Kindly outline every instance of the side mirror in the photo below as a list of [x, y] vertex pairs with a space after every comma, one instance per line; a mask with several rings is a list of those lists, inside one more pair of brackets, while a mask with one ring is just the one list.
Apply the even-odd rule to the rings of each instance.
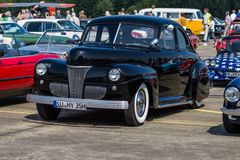
[[0, 57], [4, 56], [5, 52], [4, 54], [4, 50], [0, 50]]
[[80, 41], [80, 37], [79, 36], [75, 34], [76, 35], [73, 35], [72, 39], [75, 41]]
[[159, 40], [158, 39], [154, 39], [151, 43], [150, 49], [155, 49], [155, 50], [159, 49]]
[[167, 26], [167, 30], [172, 31], [174, 30], [174, 26], [171, 24]]

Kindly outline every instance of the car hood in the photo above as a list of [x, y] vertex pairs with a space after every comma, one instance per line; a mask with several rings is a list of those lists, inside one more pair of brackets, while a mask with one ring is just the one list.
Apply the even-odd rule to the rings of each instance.
[[69, 65], [82, 66], [87, 66], [106, 65], [110, 65], [116, 63], [131, 63], [150, 64], [152, 61], [149, 55], [151, 53], [146, 50], [140, 49], [132, 49], [121, 47], [98, 47], [80, 46], [78, 47], [73, 49], [69, 52], [68, 59], [68, 63]]
[[68, 51], [77, 46], [78, 45], [65, 45], [61, 44], [49, 45], [45, 44], [42, 44], [38, 45], [31, 45], [22, 47], [18, 50], [25, 51], [36, 51], [45, 53], [49, 53], [64, 54]]
[[219, 52], [215, 58], [216, 63], [217, 64], [213, 67], [221, 70], [223, 70], [240, 71], [240, 53], [238, 52]]

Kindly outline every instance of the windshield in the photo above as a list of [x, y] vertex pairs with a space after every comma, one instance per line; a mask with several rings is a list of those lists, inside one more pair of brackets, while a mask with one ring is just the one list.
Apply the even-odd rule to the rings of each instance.
[[121, 24], [118, 23], [114, 24], [101, 24], [88, 27], [86, 36], [84, 38], [83, 43], [89, 43], [112, 44], [116, 45], [133, 46], [145, 47], [149, 47], [151, 46], [151, 42], [156, 38], [156, 29], [148, 26], [139, 25], [127, 24]]
[[81, 38], [82, 32], [73, 30], [74, 31], [57, 30], [49, 30], [44, 33], [37, 42], [36, 44], [58, 44], [71, 45]]
[[58, 24], [62, 27], [64, 28], [62, 29], [72, 29], [79, 30], [79, 27], [78, 27], [73, 23], [70, 21], [66, 21], [62, 20], [64, 21], [58, 21]]
[[196, 14], [197, 12], [198, 19], [203, 19], [203, 15], [201, 11], [197, 11]]
[[27, 32], [21, 27], [17, 24], [15, 23], [3, 23], [1, 24], [0, 25], [0, 26], [2, 30], [5, 34], [23, 34]]

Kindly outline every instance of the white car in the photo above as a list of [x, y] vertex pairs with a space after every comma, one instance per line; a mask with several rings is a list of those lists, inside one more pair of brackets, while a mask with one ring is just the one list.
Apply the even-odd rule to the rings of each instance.
[[[22, 20], [17, 22], [17, 23], [29, 32], [32, 33], [38, 34], [42, 34], [47, 30], [58, 30], [62, 29], [73, 30], [81, 30], [79, 26], [78, 26], [74, 23], [68, 20], [64, 19], [25, 19], [27, 20]], [[79, 36], [81, 36], [80, 34]]]

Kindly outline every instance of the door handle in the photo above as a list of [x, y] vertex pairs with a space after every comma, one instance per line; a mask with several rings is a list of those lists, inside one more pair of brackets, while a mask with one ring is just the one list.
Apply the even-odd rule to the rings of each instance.
[[19, 61], [18, 64], [21, 65], [24, 63], [21, 61]]

